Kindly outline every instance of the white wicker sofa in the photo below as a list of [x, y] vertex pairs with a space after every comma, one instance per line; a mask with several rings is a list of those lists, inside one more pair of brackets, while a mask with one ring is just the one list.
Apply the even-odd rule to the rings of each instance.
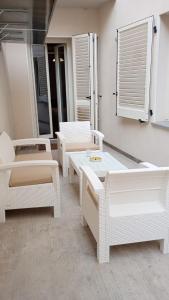
[[[54, 207], [54, 217], [60, 217], [60, 189], [59, 176], [58, 163], [52, 159], [50, 144], [49, 140], [40, 138], [36, 139], [11, 140], [9, 136], [4, 132], [0, 134], [0, 207], [0, 222], [5, 222], [5, 211], [7, 210], [23, 208], [44, 207]], [[35, 145], [37, 144], [42, 144], [46, 145], [46, 151], [41, 151], [33, 153], [15, 155], [15, 147], [23, 145]]]
[[58, 140], [59, 161], [62, 166], [63, 171], [63, 175], [64, 177], [68, 176], [68, 158], [67, 153], [72, 152], [76, 152], [88, 150], [101, 150], [102, 152], [103, 146], [103, 141], [104, 135], [100, 132], [96, 130], [91, 130], [89, 121], [78, 121], [76, 122], [60, 122], [60, 132], [56, 132], [58, 139]]
[[108, 172], [103, 184], [88, 166], [82, 166], [83, 176], [82, 190], [83, 188], [82, 204], [83, 224], [89, 226], [97, 243], [97, 258], [100, 263], [109, 262], [109, 254], [110, 246], [138, 242], [156, 240], [160, 240], [160, 246], [163, 253], [169, 253], [169, 168], [158, 168], [148, 163], [144, 163], [145, 168], [130, 170], [116, 171]]

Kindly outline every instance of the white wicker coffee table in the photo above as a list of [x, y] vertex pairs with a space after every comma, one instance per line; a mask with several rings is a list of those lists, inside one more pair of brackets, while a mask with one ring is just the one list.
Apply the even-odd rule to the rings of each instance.
[[69, 156], [69, 177], [70, 183], [73, 183], [74, 174], [74, 170], [76, 172], [79, 178], [80, 186], [80, 203], [81, 205], [82, 193], [82, 175], [80, 167], [83, 165], [89, 166], [96, 174], [99, 177], [105, 177], [105, 176], [108, 171], [115, 170], [123, 170], [128, 169], [116, 159], [108, 153], [106, 152], [95, 151], [91, 152], [94, 156], [95, 155], [102, 157], [102, 161], [90, 161], [89, 157], [86, 152], [81, 152], [71, 153]]

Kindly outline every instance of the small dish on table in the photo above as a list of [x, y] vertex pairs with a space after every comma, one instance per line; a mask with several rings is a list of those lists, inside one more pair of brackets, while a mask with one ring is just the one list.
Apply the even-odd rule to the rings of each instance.
[[90, 156], [89, 159], [91, 162], [100, 162], [102, 159], [102, 157], [98, 156]]

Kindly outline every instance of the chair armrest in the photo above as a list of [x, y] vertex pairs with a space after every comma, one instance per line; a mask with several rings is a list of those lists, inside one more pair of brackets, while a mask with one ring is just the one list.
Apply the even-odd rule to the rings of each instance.
[[0, 171], [6, 171], [16, 168], [30, 167], [39, 166], [44, 166], [52, 168], [57, 168], [58, 166], [58, 162], [53, 160], [34, 160], [30, 161], [25, 161], [13, 162], [5, 164], [0, 165]]
[[64, 136], [61, 132], [56, 132], [58, 139], [58, 150], [59, 148], [63, 151], [61, 152], [65, 152], [65, 140], [66, 140]]
[[91, 130], [91, 131], [93, 135], [102, 139], [104, 138], [104, 134], [103, 134], [99, 131], [95, 130]]
[[27, 139], [13, 140], [13, 145], [16, 146], [31, 145], [38, 145], [42, 144], [46, 146], [46, 150], [47, 152], [51, 152], [50, 140], [49, 139], [41, 138], [33, 138], [31, 139]]
[[148, 162], [141, 162], [140, 165], [145, 166], [143, 167], [154, 169], [158, 169], [158, 166], [155, 165]]
[[83, 176], [84, 174], [88, 182], [91, 186], [92, 188], [95, 192], [97, 194], [102, 191], [104, 191], [104, 187], [103, 185], [97, 176], [90, 167], [86, 166], [81, 166], [80, 168], [83, 173]]
[[65, 139], [64, 135], [60, 132], [57, 132], [55, 133], [60, 141], [61, 142], [65, 141]]

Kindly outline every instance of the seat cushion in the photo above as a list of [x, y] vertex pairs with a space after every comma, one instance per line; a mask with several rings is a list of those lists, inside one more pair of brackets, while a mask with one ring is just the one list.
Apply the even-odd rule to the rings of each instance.
[[99, 145], [97, 145], [93, 143], [67, 143], [66, 146], [66, 152], [74, 152], [78, 151], [93, 150], [99, 150]]
[[[43, 166], [36, 166], [34, 167], [30, 167], [16, 168], [12, 170], [10, 180], [10, 187], [15, 187], [19, 186], [32, 185], [47, 183], [53, 182], [52, 181], [52, 173], [51, 168]], [[52, 156], [50, 152], [37, 152], [39, 153], [34, 153], [26, 154], [16, 155], [15, 160], [16, 162], [20, 161], [41, 160], [52, 160]]]

